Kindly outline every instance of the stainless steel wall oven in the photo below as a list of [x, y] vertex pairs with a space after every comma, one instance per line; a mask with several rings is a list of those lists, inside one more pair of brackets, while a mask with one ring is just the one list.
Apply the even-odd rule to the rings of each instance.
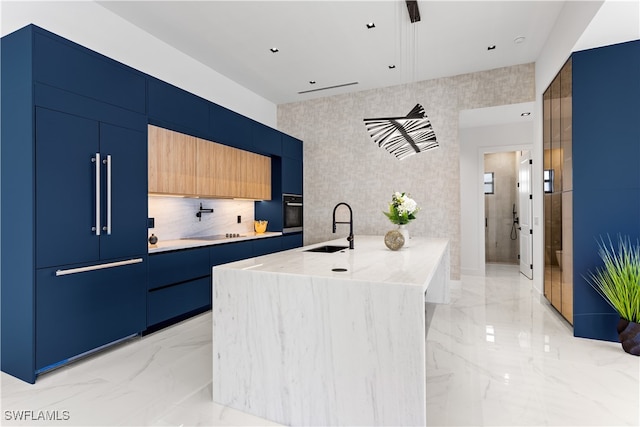
[[284, 194], [282, 195], [283, 201], [283, 233], [291, 233], [303, 231], [303, 199], [302, 195]]

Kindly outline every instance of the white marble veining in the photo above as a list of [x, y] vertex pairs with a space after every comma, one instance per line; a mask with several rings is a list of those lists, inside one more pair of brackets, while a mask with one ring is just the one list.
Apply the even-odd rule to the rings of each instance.
[[267, 238], [281, 236], [283, 232], [267, 232], [263, 233], [247, 232], [238, 237], [232, 237], [216, 240], [177, 239], [175, 240], [160, 241], [153, 245], [149, 244], [148, 247], [148, 254], [175, 250], [192, 248], [243, 241], [248, 240]]
[[[355, 250], [332, 253], [306, 252], [317, 245], [213, 267], [213, 401], [286, 425], [424, 425], [426, 421], [425, 404], [425, 323], [424, 296], [435, 277], [442, 280], [441, 287], [448, 287], [448, 241], [444, 239], [413, 238], [412, 247], [393, 252], [385, 247], [383, 236], [355, 236]], [[344, 240], [333, 240], [327, 244], [340, 244]], [[333, 268], [344, 268], [345, 272], [333, 272]]]
[[[640, 358], [624, 353], [619, 343], [574, 338], [568, 324], [532, 288], [531, 282], [518, 273], [518, 265], [488, 265], [484, 277], [462, 275], [460, 282], [452, 282], [451, 303], [446, 305], [427, 304], [427, 426], [640, 426]], [[278, 424], [212, 402], [212, 313], [208, 312], [140, 339], [136, 339], [40, 376], [33, 386], [4, 373], [0, 374], [0, 423], [4, 426], [26, 425], [93, 426], [195, 425], [204, 426], [269, 426]], [[57, 411], [69, 410], [70, 419], [64, 422], [20, 421], [7, 416], [16, 411]]]

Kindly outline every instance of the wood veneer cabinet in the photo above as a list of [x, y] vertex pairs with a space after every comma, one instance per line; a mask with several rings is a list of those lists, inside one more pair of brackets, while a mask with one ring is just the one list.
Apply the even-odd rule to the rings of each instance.
[[148, 189], [149, 193], [172, 194], [193, 195], [197, 194], [196, 187], [196, 138], [191, 136], [172, 131], [151, 125], [148, 125]]
[[543, 135], [544, 183], [545, 247], [544, 294], [551, 304], [573, 325], [573, 228], [572, 131], [572, 61], [570, 58], [565, 64], [543, 95]]
[[156, 127], [149, 125], [149, 193], [196, 195], [202, 197], [239, 198], [271, 200], [271, 158], [203, 139]]

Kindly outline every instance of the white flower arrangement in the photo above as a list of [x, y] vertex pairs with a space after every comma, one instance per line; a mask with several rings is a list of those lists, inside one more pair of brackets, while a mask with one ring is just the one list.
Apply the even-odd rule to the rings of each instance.
[[400, 225], [407, 224], [412, 220], [416, 218], [416, 214], [419, 210], [417, 203], [405, 193], [395, 192], [392, 196], [392, 200], [389, 204], [389, 212], [382, 212], [389, 218], [392, 223]]

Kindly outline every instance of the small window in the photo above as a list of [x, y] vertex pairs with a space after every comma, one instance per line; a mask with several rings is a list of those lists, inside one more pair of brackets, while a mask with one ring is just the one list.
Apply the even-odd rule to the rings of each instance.
[[550, 169], [551, 170], [544, 170], [543, 173], [543, 187], [544, 193], [553, 193], [554, 189], [554, 170]]
[[494, 173], [492, 172], [485, 172], [484, 175], [484, 194], [494, 194]]

